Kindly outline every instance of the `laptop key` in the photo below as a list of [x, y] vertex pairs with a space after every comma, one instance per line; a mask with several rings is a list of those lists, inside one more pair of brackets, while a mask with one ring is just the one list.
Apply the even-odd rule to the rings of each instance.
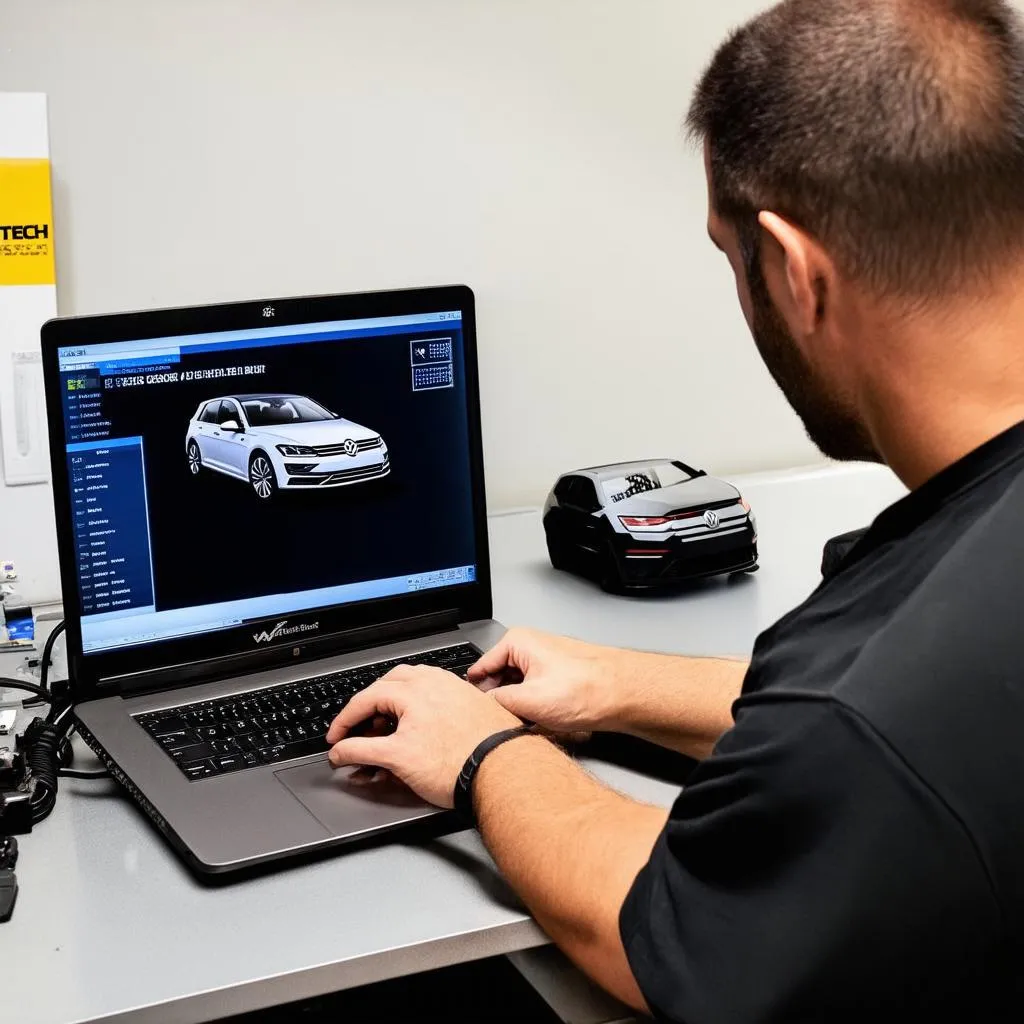
[[195, 731], [201, 740], [206, 740], [221, 739], [226, 737], [230, 734], [226, 727], [219, 724], [207, 725], [197, 727]]
[[189, 779], [197, 779], [206, 777], [212, 775], [214, 771], [212, 765], [208, 762], [203, 760], [184, 763], [179, 766]]
[[179, 732], [160, 735], [156, 737], [158, 743], [167, 750], [171, 751], [185, 747], [200, 741], [194, 733], [186, 730]]
[[313, 754], [326, 754], [328, 750], [326, 743], [322, 738], [308, 738], [287, 744], [285, 748], [285, 758], [293, 758], [307, 756]]
[[147, 721], [146, 726], [153, 735], [158, 737], [171, 734], [182, 733], [188, 730], [189, 727], [184, 718], [177, 716], [161, 717], [163, 716]]
[[180, 761], [183, 768], [185, 763], [208, 759], [216, 754], [212, 747], [208, 744], [200, 743], [187, 747], [183, 748], [175, 752], [176, 756], [175, 759]]
[[242, 758], [241, 754], [235, 754], [216, 757], [213, 760], [214, 767], [219, 772], [228, 772], [242, 769], [246, 766]]

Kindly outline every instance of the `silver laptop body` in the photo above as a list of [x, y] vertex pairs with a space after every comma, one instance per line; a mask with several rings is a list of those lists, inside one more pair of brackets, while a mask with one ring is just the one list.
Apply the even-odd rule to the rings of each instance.
[[395, 662], [424, 661], [461, 673], [505, 631], [492, 618], [479, 408], [474, 301], [468, 287], [299, 298], [54, 320], [42, 332], [56, 517], [76, 724], [82, 736], [195, 873], [211, 879], [381, 835], [402, 825], [438, 830], [449, 821], [396, 783], [367, 783], [327, 763], [323, 728], [351, 695]]

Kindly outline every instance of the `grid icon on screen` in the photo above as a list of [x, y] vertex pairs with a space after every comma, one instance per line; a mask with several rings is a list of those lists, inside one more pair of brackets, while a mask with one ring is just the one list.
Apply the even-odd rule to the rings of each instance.
[[412, 387], [414, 391], [430, 390], [454, 387], [453, 342], [452, 337], [438, 337], [410, 341], [410, 350], [412, 370]]

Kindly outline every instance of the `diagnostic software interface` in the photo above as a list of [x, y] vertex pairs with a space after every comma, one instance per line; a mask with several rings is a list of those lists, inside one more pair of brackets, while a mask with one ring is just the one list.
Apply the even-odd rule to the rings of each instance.
[[470, 582], [477, 578], [461, 311], [451, 311], [60, 348], [59, 361], [84, 652], [89, 653], [231, 628], [252, 620]]

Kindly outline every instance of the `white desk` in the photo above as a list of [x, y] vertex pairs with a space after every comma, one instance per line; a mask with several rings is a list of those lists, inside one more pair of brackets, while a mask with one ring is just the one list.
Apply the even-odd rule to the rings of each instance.
[[[189, 1024], [460, 962], [534, 947], [547, 941], [498, 877], [476, 834], [466, 832], [421, 845], [392, 843], [220, 889], [205, 889], [190, 877], [140, 813], [110, 783], [65, 780], [54, 815], [21, 841], [19, 902], [13, 920], [0, 928], [0, 974], [5, 980], [0, 1012], [18, 1024], [68, 1024], [89, 1021]], [[759, 519], [762, 571], [754, 577], [712, 581], [669, 599], [610, 598], [586, 583], [551, 571], [537, 513], [495, 517], [491, 524], [496, 616], [507, 624], [531, 625], [603, 643], [696, 654], [744, 654], [762, 629], [806, 596], [818, 578], [821, 547], [826, 538], [864, 525], [903, 491], [885, 471], [862, 467], [749, 478], [740, 482]], [[622, 790], [666, 805], [675, 797], [675, 788], [623, 769], [597, 765], [597, 774]]]

